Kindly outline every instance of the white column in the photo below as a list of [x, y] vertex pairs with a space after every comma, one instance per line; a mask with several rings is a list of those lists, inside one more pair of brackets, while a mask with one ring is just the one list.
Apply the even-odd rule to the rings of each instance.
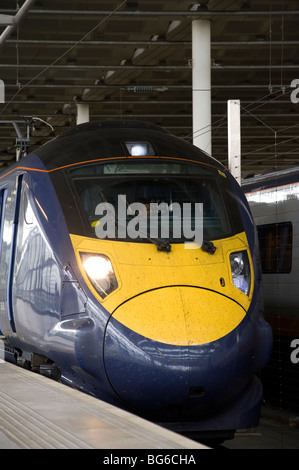
[[0, 79], [0, 103], [5, 103], [5, 86], [4, 81]]
[[228, 103], [228, 167], [231, 173], [235, 178], [241, 186], [241, 134], [240, 111], [240, 100], [229, 100]]
[[89, 122], [89, 105], [85, 103], [77, 103], [77, 124], [81, 124], [87, 122]]
[[192, 86], [193, 90], [193, 144], [210, 154], [212, 149], [211, 134], [211, 29], [209, 20], [196, 20], [192, 22], [192, 76], [193, 82]]

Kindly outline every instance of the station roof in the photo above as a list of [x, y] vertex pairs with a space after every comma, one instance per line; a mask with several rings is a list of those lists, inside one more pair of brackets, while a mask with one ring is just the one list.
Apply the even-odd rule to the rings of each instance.
[[143, 120], [162, 126], [174, 134], [192, 142], [192, 21], [198, 19], [211, 20], [212, 155], [227, 166], [227, 100], [240, 99], [242, 134], [242, 175], [299, 165], [299, 102], [295, 86], [299, 86], [299, 31], [298, 26], [299, 14], [298, 1], [291, 0], [207, 0], [197, 3], [191, 0], [140, 0], [136, 1], [74, 0], [32, 0], [30, 6], [16, 26], [16, 16], [29, 0], [0, 0], [0, 77], [5, 87], [5, 103], [0, 104], [0, 170], [12, 164], [16, 157], [16, 130], [12, 123], [16, 122], [22, 134], [26, 137], [27, 127], [24, 122], [30, 123], [30, 150], [34, 149], [76, 124], [77, 103], [89, 104], [90, 120], [126, 119]]

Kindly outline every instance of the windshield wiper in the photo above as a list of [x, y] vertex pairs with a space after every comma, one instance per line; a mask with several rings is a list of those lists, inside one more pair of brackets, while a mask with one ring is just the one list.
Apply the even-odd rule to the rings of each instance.
[[[169, 241], [164, 239], [153, 239], [149, 237], [147, 237], [147, 239], [157, 246], [158, 251], [170, 252], [171, 250], [171, 245]], [[202, 248], [202, 250], [207, 252], [210, 254], [214, 254], [216, 250], [216, 248], [213, 242], [207, 240], [203, 240], [201, 248]]]
[[204, 240], [203, 239], [202, 246], [202, 250], [207, 252], [211, 254], [214, 254], [216, 250], [216, 248], [212, 241]]
[[158, 251], [162, 251], [167, 252], [167, 253], [171, 251], [171, 245], [168, 240], [162, 239], [150, 239], [157, 247]]

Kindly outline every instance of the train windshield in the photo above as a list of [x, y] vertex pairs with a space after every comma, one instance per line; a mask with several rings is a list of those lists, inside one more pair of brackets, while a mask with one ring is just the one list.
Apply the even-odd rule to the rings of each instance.
[[81, 207], [87, 234], [96, 238], [112, 239], [139, 242], [150, 241], [161, 238], [173, 243], [180, 243], [188, 241], [215, 240], [240, 232], [240, 217], [230, 185], [224, 173], [212, 167], [196, 164], [173, 161], [127, 161], [83, 166], [69, 171]]

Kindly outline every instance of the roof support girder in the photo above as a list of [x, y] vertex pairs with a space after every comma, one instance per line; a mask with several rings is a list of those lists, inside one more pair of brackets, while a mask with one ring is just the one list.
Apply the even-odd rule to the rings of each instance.
[[[1, 48], [8, 37], [9, 37], [26, 15], [29, 9], [32, 7], [36, 0], [26, 0], [25, 2], [13, 18], [13, 20], [12, 24], [8, 25], [3, 32], [0, 37], [0, 50], [1, 52]], [[4, 16], [6, 15], [2, 15], [0, 16]]]

